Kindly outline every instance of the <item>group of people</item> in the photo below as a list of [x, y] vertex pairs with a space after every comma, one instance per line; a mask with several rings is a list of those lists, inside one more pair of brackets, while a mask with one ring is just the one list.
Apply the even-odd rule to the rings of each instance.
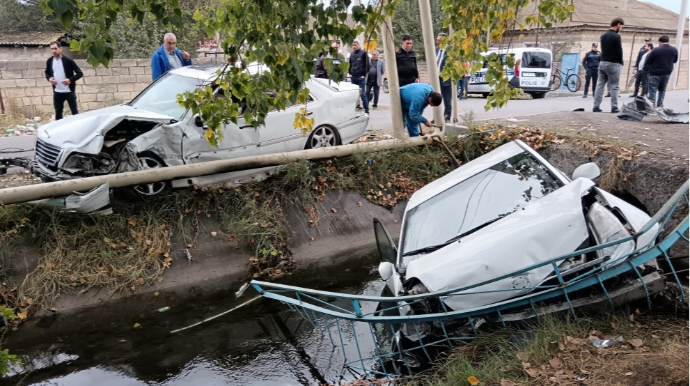
[[[623, 65], [623, 51], [620, 32], [624, 25], [623, 18], [614, 18], [610, 24], [610, 29], [600, 36], [601, 52], [599, 51], [597, 43], [593, 43], [591, 51], [587, 53], [583, 59], [582, 64], [586, 71], [586, 78], [583, 98], [587, 97], [591, 80], [594, 97], [593, 112], [602, 112], [601, 105], [606, 85], [611, 97], [611, 113], [619, 113], [618, 103], [620, 75]], [[649, 38], [645, 39], [645, 43], [639, 52], [634, 67], [636, 74], [635, 88], [631, 97], [646, 96], [658, 108], [663, 108], [666, 89], [675, 64], [678, 60], [678, 49], [669, 45], [669, 37], [665, 35], [658, 38], [658, 45], [656, 49]]]
[[[78, 110], [76, 92], [76, 81], [83, 77], [83, 73], [75, 61], [62, 53], [62, 47], [59, 42], [54, 41], [49, 44], [52, 55], [46, 62], [45, 76], [47, 81], [53, 86], [53, 100], [55, 112], [55, 121], [63, 118], [64, 103], [67, 102], [72, 115], [78, 115]], [[167, 71], [192, 64], [192, 60], [188, 52], [178, 49], [176, 36], [172, 33], [165, 33], [163, 40], [163, 44], [153, 53], [151, 61], [152, 77], [154, 81]]]

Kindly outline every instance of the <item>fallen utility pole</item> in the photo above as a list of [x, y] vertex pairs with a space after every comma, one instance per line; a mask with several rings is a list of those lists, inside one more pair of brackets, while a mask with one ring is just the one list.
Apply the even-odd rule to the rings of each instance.
[[196, 177], [264, 167], [275, 166], [303, 159], [322, 159], [347, 156], [359, 151], [372, 151], [419, 146], [433, 143], [432, 136], [421, 136], [404, 140], [396, 139], [298, 151], [215, 161], [127, 172], [123, 173], [75, 179], [0, 189], [0, 205], [14, 204], [48, 198], [63, 197], [73, 193], [87, 191], [108, 182], [111, 188], [118, 188], [186, 178]]

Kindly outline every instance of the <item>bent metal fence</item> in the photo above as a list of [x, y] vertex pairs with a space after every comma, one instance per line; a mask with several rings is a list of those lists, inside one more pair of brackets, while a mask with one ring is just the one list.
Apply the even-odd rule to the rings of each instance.
[[[477, 284], [445, 291], [411, 296], [370, 296], [328, 292], [252, 280], [251, 284], [263, 297], [280, 301], [310, 323], [315, 332], [321, 333], [325, 342], [343, 351], [344, 366], [357, 374], [368, 377], [389, 377], [413, 372], [416, 365], [433, 361], [437, 348], [454, 342], [474, 339], [481, 323], [505, 324], [509, 322], [523, 320], [561, 311], [570, 312], [576, 316], [576, 309], [596, 306], [615, 307], [632, 301], [645, 299], [648, 307], [652, 307], [652, 296], [671, 286], [677, 288], [678, 300], [687, 303], [687, 282], [677, 262], [684, 260], [671, 256], [671, 247], [681, 241], [686, 255], [688, 250], [688, 181], [683, 185], [636, 235], [585, 249], [538, 264]], [[470, 309], [451, 310], [443, 300], [457, 296], [471, 296], [488, 292], [479, 290], [481, 286], [517, 276], [549, 264], [554, 272], [552, 281], [528, 288], [519, 288], [520, 294], [508, 300]], [[570, 274], [559, 268], [559, 264], [566, 260], [635, 240], [649, 232], [655, 232], [654, 241], [619, 259], [590, 266], [587, 271]], [[678, 224], [669, 232], [669, 220]]]

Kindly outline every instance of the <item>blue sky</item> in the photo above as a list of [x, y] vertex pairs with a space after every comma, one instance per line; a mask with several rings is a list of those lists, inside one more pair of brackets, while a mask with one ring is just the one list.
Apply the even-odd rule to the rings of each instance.
[[[652, 3], [654, 4], [662, 7], [672, 11], [676, 13], [680, 13], [681, 4], [681, 0], [644, 0], [642, 1]], [[687, 12], [686, 11], [686, 16], [688, 16]], [[690, 5], [688, 8], [689, 8], [690, 11]]]

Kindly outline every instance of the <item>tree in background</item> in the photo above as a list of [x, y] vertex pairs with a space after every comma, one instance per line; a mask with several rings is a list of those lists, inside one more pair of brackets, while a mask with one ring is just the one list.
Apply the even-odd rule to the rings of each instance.
[[[413, 38], [413, 48], [416, 52], [418, 61], [422, 61], [426, 60], [425, 51], [423, 42], [418, 0], [401, 0], [397, 8], [395, 15], [392, 19], [394, 35], [394, 42], [397, 47], [401, 45], [403, 36], [408, 35]], [[430, 0], [433, 29], [435, 34], [441, 33], [443, 26], [443, 17], [440, 0]], [[444, 32], [447, 32], [447, 28]]]
[[44, 31], [60, 31], [64, 30], [52, 16], [45, 17], [43, 14], [39, 5], [39, 0], [0, 0], [0, 31], [13, 34], [25, 32]]

